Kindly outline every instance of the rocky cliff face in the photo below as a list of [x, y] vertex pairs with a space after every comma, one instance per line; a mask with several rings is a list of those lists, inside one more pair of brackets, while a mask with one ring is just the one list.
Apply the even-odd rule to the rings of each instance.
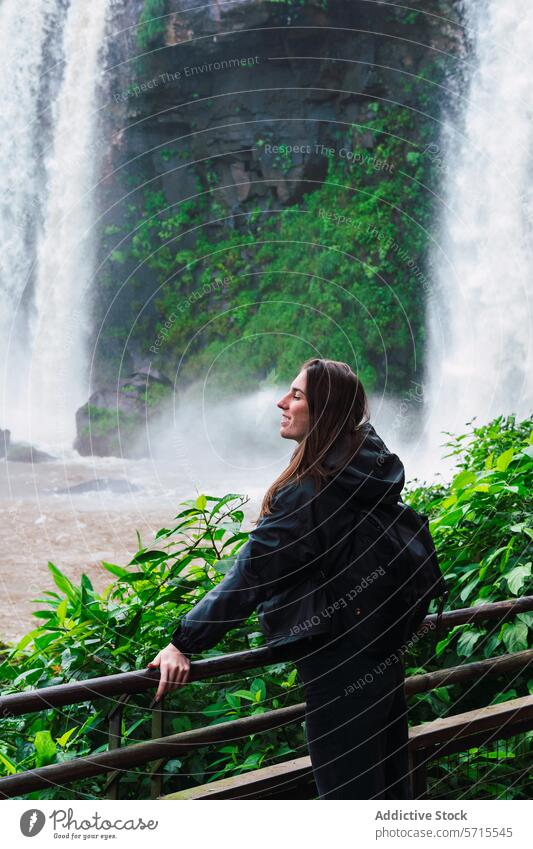
[[[352, 133], [344, 157], [365, 155], [375, 170], [387, 168], [374, 153], [379, 138], [366, 128], [372, 103], [399, 106], [413, 113], [412, 139], [408, 127], [397, 131], [413, 145], [419, 142], [416, 115], [426, 115], [438, 140], [437, 91], [419, 80], [452, 71], [464, 49], [455, 2], [447, 0], [424, 4], [424, 13], [412, 12], [386, 3], [351, 0], [307, 0], [303, 2], [236, 0], [196, 7], [181, 0], [116, 3], [108, 80], [110, 105], [106, 113], [106, 132], [111, 141], [103, 183], [101, 261], [95, 313], [95, 390], [117, 378], [117, 371], [145, 371], [151, 361], [172, 377], [176, 368], [176, 348], [171, 356], [155, 343], [165, 314], [157, 304], [166, 288], [195, 291], [195, 278], [172, 273], [172, 254], [166, 264], [167, 276], [154, 274], [149, 237], [157, 218], [159, 257], [174, 249], [179, 224], [179, 248], [194, 249], [200, 233], [215, 245], [236, 232], [249, 232], [250, 216], [265, 211], [272, 215], [298, 204], [325, 181], [331, 151], [340, 156], [342, 132]], [[176, 223], [176, 213], [193, 198], [204, 204], [197, 217], [189, 212]], [[161, 234], [161, 222], [169, 222], [169, 248]]]

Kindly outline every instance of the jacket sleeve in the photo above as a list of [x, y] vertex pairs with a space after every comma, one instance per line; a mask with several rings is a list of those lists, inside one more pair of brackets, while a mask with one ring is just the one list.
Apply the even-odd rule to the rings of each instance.
[[225, 633], [247, 619], [260, 602], [274, 594], [282, 583], [301, 580], [305, 576], [307, 568], [314, 562], [320, 552], [314, 518], [312, 489], [308, 485], [290, 483], [277, 492], [274, 502], [272, 514], [262, 518], [239, 551], [232, 566], [220, 583], [206, 594], [180, 621], [170, 640], [184, 654], [196, 653], [216, 645]]

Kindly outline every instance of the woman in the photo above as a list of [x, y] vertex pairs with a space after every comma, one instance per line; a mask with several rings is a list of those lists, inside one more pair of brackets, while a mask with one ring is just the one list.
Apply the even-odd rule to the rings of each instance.
[[396, 455], [390, 453], [369, 422], [367, 398], [361, 382], [346, 363], [316, 358], [305, 361], [296, 379], [278, 405], [281, 410], [280, 436], [298, 442], [289, 464], [265, 494], [257, 524], [224, 579], [181, 619], [168, 644], [148, 666], [161, 668], [156, 698], [188, 681], [191, 655], [216, 645], [223, 635], [256, 611], [269, 645], [285, 645], [288, 658], [295, 662], [306, 694], [306, 730], [310, 757], [320, 799], [410, 799], [407, 753], [408, 734], [403, 662], [387, 606], [393, 591], [387, 581], [383, 550], [372, 546], [374, 526], [359, 518], [386, 501], [397, 502], [404, 484], [404, 467]]

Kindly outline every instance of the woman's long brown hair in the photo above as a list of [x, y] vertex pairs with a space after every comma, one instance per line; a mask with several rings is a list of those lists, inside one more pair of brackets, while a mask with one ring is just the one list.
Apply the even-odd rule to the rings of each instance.
[[[287, 467], [270, 486], [263, 499], [260, 512], [256, 522], [272, 512], [272, 501], [278, 490], [289, 482], [298, 482], [305, 476], [311, 476], [318, 492], [327, 478], [344, 467], [358, 449], [362, 441], [362, 425], [369, 420], [368, 400], [362, 383], [347, 363], [327, 359], [312, 358], [302, 363], [300, 370], [306, 369], [307, 383], [306, 393], [309, 410], [309, 430], [295, 450]], [[333, 467], [324, 465], [324, 458], [333, 446], [343, 446], [341, 460]]]

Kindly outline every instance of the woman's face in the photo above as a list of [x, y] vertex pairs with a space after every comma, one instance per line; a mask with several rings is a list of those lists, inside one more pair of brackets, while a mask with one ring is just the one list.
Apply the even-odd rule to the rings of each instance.
[[286, 394], [276, 405], [282, 410], [282, 415], [280, 425], [280, 435], [282, 438], [293, 439], [299, 442], [303, 439], [307, 432], [309, 427], [309, 409], [306, 395], [307, 385], [307, 374], [306, 370], [302, 370], [293, 382], [289, 390]]

